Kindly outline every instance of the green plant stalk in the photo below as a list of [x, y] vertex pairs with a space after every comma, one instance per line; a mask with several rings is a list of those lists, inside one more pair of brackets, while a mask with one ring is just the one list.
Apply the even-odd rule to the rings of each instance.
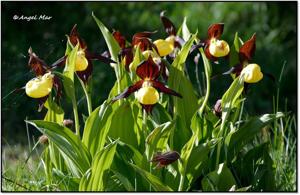
[[[143, 117], [142, 130], [145, 138], [144, 138], [146, 141], [148, 131], [147, 130], [147, 114], [145, 110], [143, 110]], [[151, 162], [149, 162], [149, 171], [151, 174]], [[149, 183], [149, 190], [151, 193], [151, 183]], [[150, 155], [148, 161], [150, 161], [151, 156]]]
[[181, 176], [180, 179], [179, 188], [178, 186], [178, 191], [183, 191], [183, 188], [185, 180], [185, 169], [184, 172]]
[[[216, 168], [214, 169], [218, 169], [220, 153], [221, 148], [223, 140], [222, 140], [218, 143], [217, 149], [216, 164]], [[222, 120], [220, 130], [220, 134], [219, 132], [218, 139], [220, 136], [223, 137], [224, 128], [225, 126], [225, 122], [228, 117], [228, 114], [226, 114], [224, 118], [224, 120]]]
[[80, 82], [86, 97], [87, 104], [88, 110], [88, 112], [89, 116], [92, 112], [92, 107], [91, 94], [89, 89], [88, 88], [89, 86], [84, 84], [84, 82], [79, 78], [78, 78]]
[[205, 71], [206, 83], [207, 87], [206, 85], [206, 93], [205, 98], [200, 108], [199, 113], [202, 118], [202, 115], [208, 100], [210, 92], [210, 80], [211, 70], [211, 66], [204, 53], [203, 49], [201, 47], [200, 52], [203, 59], [204, 67]]
[[75, 100], [72, 101], [73, 106], [73, 110], [75, 123], [75, 128], [76, 136], [77, 134], [80, 138], [80, 130], [79, 121], [78, 112], [77, 105]]
[[210, 93], [210, 76], [208, 71], [206, 67], [205, 69], [206, 79], [207, 88], [206, 86], [206, 94], [203, 102], [200, 108], [199, 113], [202, 118], [202, 116], [203, 112], [207, 103]]

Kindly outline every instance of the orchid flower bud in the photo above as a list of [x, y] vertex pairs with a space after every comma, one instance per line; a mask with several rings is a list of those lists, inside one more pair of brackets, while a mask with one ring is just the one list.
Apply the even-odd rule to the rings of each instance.
[[79, 50], [77, 53], [75, 64], [75, 71], [83, 71], [87, 69], [88, 65], [88, 61], [83, 50]]
[[53, 85], [53, 80], [54, 74], [53, 76], [50, 72], [43, 75], [44, 76], [39, 76], [27, 82], [26, 86], [25, 87], [26, 94], [30, 97], [35, 98], [41, 98], [46, 96], [51, 92]]
[[159, 99], [159, 94], [157, 90], [153, 87], [152, 87], [150, 82], [149, 81], [145, 81], [143, 84], [142, 88], [139, 89], [135, 95], [136, 98], [141, 104], [146, 105], [152, 105], [157, 103]]
[[213, 38], [210, 43], [209, 46], [209, 51], [212, 56], [217, 57], [223, 57], [227, 55], [228, 55], [228, 54], [230, 50], [230, 48], [227, 42], [223, 40], [218, 40], [214, 38]]
[[263, 72], [262, 74], [261, 69], [259, 65], [255, 64], [249, 64], [241, 71], [241, 75], [244, 77], [244, 81], [247, 83], [255, 83], [259, 81], [263, 78]]
[[170, 41], [165, 40], [161, 39], [159, 39], [153, 42], [156, 47], [157, 47], [158, 51], [158, 52], [161, 57], [166, 56], [171, 53], [173, 52], [174, 48], [174, 43], [173, 43]]

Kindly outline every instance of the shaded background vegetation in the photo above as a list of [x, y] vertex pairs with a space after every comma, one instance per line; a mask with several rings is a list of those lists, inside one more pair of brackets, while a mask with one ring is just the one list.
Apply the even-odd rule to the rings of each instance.
[[[64, 54], [66, 42], [65, 35], [69, 33], [74, 24], [78, 24], [78, 30], [87, 43], [90, 50], [101, 53], [106, 50], [105, 42], [91, 15], [92, 11], [110, 29], [120, 30], [129, 40], [134, 33], [147, 30], [159, 30], [152, 38], [166, 37], [159, 16], [161, 11], [166, 9], [168, 16], [178, 28], [186, 15], [189, 28], [193, 33], [198, 29], [199, 38], [205, 38], [207, 29], [211, 23], [225, 22], [223, 38], [231, 44], [234, 37], [234, 33], [238, 31], [240, 36], [244, 41], [250, 38], [253, 33], [257, 32], [257, 50], [253, 61], [261, 65], [263, 71], [273, 74], [278, 81], [283, 64], [286, 63], [280, 88], [280, 110], [290, 110], [296, 113], [297, 103], [297, 63], [296, 59], [297, 45], [296, 29], [297, 13], [297, 2], [212, 2], [113, 2], [6, 2], [2, 2], [2, 29], [1, 94], [1, 111], [2, 143], [26, 142], [26, 131], [24, 119], [40, 119], [44, 118], [44, 112], [38, 114], [36, 101], [26, 96], [24, 92], [9, 94], [16, 88], [24, 86], [33, 76], [27, 65], [28, 59], [27, 51], [30, 45], [40, 58], [51, 64]], [[249, 91], [249, 96], [245, 105], [246, 112], [252, 115], [273, 112], [273, 99], [278, 85], [266, 77], [260, 82], [252, 86]], [[100, 105], [107, 96], [115, 80], [113, 69], [107, 65], [98, 62], [94, 64], [93, 83], [93, 107]], [[222, 95], [231, 83], [231, 77], [218, 77], [212, 81], [212, 91], [209, 101], [211, 105]], [[52, 16], [51, 20], [23, 21], [13, 20], [14, 15], [22, 16], [43, 15]], [[86, 114], [85, 103], [81, 89], [78, 87], [77, 96], [81, 116]], [[195, 66], [191, 58], [187, 65], [191, 80], [197, 89], [195, 78]], [[225, 61], [213, 66], [213, 74], [218, 74], [225, 71], [229, 68]], [[70, 108], [65, 117], [73, 118]], [[69, 102], [62, 102], [65, 108], [71, 107]], [[200, 73], [204, 68], [200, 66]]]

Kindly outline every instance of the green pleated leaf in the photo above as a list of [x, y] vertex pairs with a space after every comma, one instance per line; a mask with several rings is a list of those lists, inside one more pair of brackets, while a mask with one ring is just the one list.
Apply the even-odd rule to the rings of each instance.
[[58, 76], [62, 77], [63, 83], [64, 88], [66, 96], [71, 100], [73, 104], [76, 103], [75, 92], [74, 81], [75, 63], [77, 55], [78, 47], [79, 49], [79, 44], [77, 44], [72, 50], [69, 54], [67, 58], [65, 67], [63, 73]]
[[131, 145], [135, 147], [139, 146], [138, 145], [138, 132], [135, 132], [135, 126], [136, 122], [135, 122], [132, 110], [131, 104], [127, 101], [123, 101], [121, 105], [119, 106], [118, 106], [116, 101], [116, 108], [114, 111], [112, 118], [112, 122], [109, 129], [108, 136], [115, 139], [119, 139], [123, 142]]
[[130, 163], [131, 166], [146, 180], [150, 183], [153, 189], [160, 192], [163, 191], [173, 191], [170, 187], [165, 184], [161, 182], [159, 178], [153, 175], [147, 171], [146, 171], [135, 165]]
[[63, 76], [64, 75], [70, 79], [74, 82], [75, 63], [76, 62], [77, 52], [79, 48], [79, 44], [77, 44], [76, 47], [74, 47], [68, 56], [66, 62], [65, 67], [63, 72]]
[[[111, 99], [116, 96], [120, 93], [122, 92], [128, 87], [132, 84], [130, 80], [130, 78], [128, 74], [123, 74], [120, 80], [120, 82], [118, 85], [118, 81], [115, 81], [114, 85], [111, 90], [109, 94], [109, 99]], [[119, 93], [119, 89], [120, 87], [120, 91]], [[121, 86], [118, 86], [119, 85]]]
[[92, 15], [99, 28], [100, 29], [103, 36], [106, 42], [108, 48], [112, 58], [116, 63], [118, 60], [118, 55], [121, 49], [118, 43], [115, 39], [112, 34], [100, 20], [92, 13]]
[[229, 115], [231, 110], [235, 104], [237, 100], [240, 96], [244, 88], [244, 82], [242, 77], [237, 77], [232, 83], [228, 89], [224, 94], [222, 97], [222, 104], [221, 102], [222, 110], [222, 121], [226, 121]]
[[84, 145], [78, 137], [69, 129], [56, 123], [38, 120], [33, 120], [31, 121], [26, 121], [27, 123], [32, 125], [37, 128], [40, 132], [46, 135], [47, 135], [48, 139], [56, 145], [60, 152], [68, 157], [76, 167], [82, 176], [85, 173], [90, 166], [91, 157], [89, 153]]
[[104, 147], [108, 131], [111, 123], [112, 115], [112, 106], [105, 101], [102, 105], [96, 108], [87, 119], [85, 123], [85, 127], [84, 128], [82, 141], [87, 147], [92, 156], [93, 156]]
[[230, 59], [229, 63], [230, 67], [234, 66], [239, 63], [239, 52], [240, 44], [238, 35], [238, 31], [237, 33], [236, 31], [233, 43], [231, 47], [230, 48], [230, 54], [229, 59]]
[[[170, 67], [170, 72], [168, 82], [169, 87], [174, 90], [181, 94], [184, 98], [173, 97], [174, 107], [174, 113], [175, 115], [183, 126], [180, 131], [181, 131], [181, 135], [175, 135], [173, 136], [183, 139], [178, 141], [178, 145], [181, 146], [188, 140], [186, 140], [190, 135], [189, 130], [191, 119], [195, 112], [198, 108], [198, 100], [194, 91], [192, 83], [187, 78], [184, 73], [184, 63], [189, 53], [191, 47], [195, 39], [196, 35], [193, 35], [185, 44], [182, 49], [177, 56]], [[176, 130], [174, 133], [176, 134]]]
[[170, 122], [168, 122], [158, 126], [149, 134], [146, 140], [146, 148], [148, 159], [150, 159], [155, 151], [161, 151], [161, 152], [167, 149], [168, 142], [171, 131], [174, 129], [174, 125], [175, 125], [174, 121]]
[[220, 163], [218, 169], [212, 172], [211, 172], [204, 177], [201, 182], [203, 191], [229, 191], [235, 184], [236, 186], [236, 182], [230, 170], [231, 169], [228, 169], [225, 163], [222, 163], [221, 165]]
[[184, 67], [184, 64], [189, 53], [194, 41], [195, 41], [197, 33], [195, 34], [193, 34], [189, 40], [184, 44], [181, 50], [174, 60], [172, 64], [173, 67], [175, 67], [180, 70], [183, 71]]
[[254, 136], [261, 131], [261, 129], [275, 120], [279, 118], [280, 118], [284, 117], [284, 113], [279, 112], [275, 114], [265, 114], [259, 117], [254, 117], [248, 121], [241, 127], [235, 132], [227, 136], [225, 142], [228, 147], [228, 151], [229, 159], [232, 159], [242, 148], [244, 146], [252, 140], [253, 140]]
[[96, 154], [92, 161], [91, 170], [88, 171], [82, 179], [80, 183], [80, 191], [105, 191], [106, 189], [104, 183], [104, 179], [105, 171], [109, 170], [113, 161], [115, 153], [118, 140], [115, 141], [108, 145]]

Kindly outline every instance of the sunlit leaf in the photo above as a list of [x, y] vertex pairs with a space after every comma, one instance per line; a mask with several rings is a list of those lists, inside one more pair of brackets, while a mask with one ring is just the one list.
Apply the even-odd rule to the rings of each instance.
[[218, 169], [212, 172], [211, 172], [204, 177], [201, 182], [202, 184], [203, 191], [229, 191], [232, 187], [232, 186], [236, 185], [236, 182], [230, 170], [231, 169], [228, 169], [225, 163], [222, 163], [221, 165], [220, 163]]
[[100, 29], [108, 47], [110, 53], [113, 61], [118, 62], [118, 55], [121, 49], [118, 43], [115, 39], [112, 34], [98, 18], [92, 12], [92, 15], [99, 28]]
[[81, 182], [80, 189], [80, 191], [103, 191], [105, 190], [104, 181], [104, 177], [105, 171], [109, 170], [110, 167], [113, 161], [114, 156], [116, 151], [117, 141], [115, 141], [108, 145], [96, 154], [92, 161], [91, 170], [88, 171], [83, 178]]
[[101, 150], [104, 146], [109, 128], [111, 123], [112, 113], [112, 109], [111, 104], [108, 104], [106, 100], [102, 105], [95, 109], [87, 119], [85, 123], [82, 140], [85, 145], [86, 145], [92, 156], [94, 156], [95, 155], [97, 151]]
[[140, 175], [150, 183], [154, 190], [162, 192], [160, 191], [173, 191], [170, 187], [160, 181], [161, 180], [147, 171], [144, 170], [133, 164], [130, 164]]
[[77, 136], [70, 130], [66, 127], [60, 125], [56, 123], [38, 120], [33, 120], [31, 121], [25, 121], [28, 123], [32, 125], [37, 128], [37, 129], [48, 137], [50, 141], [51, 141], [57, 146], [61, 153], [65, 154], [69, 159], [71, 159], [74, 164], [80, 172], [83, 175], [90, 166], [91, 157], [89, 153], [84, 145], [81, 141], [78, 136]]

